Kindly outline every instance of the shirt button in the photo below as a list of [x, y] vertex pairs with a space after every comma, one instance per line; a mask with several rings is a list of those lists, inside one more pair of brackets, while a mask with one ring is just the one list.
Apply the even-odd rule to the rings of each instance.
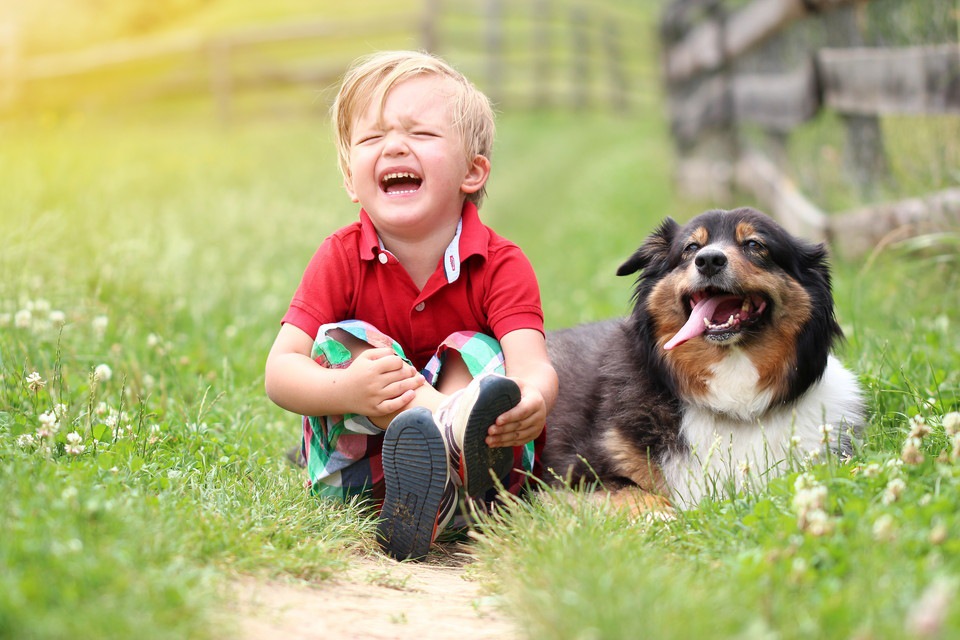
[[388, 255], [384, 252], [382, 252], [378, 254], [378, 259], [381, 264], [387, 264], [388, 260], [389, 260]]
[[425, 306], [425, 302], [420, 302], [414, 307], [416, 311], [420, 312], [424, 310]]

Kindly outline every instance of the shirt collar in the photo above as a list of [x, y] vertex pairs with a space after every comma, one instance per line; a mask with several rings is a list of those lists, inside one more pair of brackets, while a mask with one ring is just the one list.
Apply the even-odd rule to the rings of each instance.
[[[462, 211], [458, 232], [459, 242], [456, 235], [444, 254], [444, 269], [449, 283], [455, 281], [459, 276], [461, 263], [474, 254], [486, 258], [489, 241], [489, 234], [480, 219], [478, 209], [474, 203], [466, 201]], [[364, 260], [374, 260], [379, 253], [386, 251], [383, 247], [375, 227], [367, 212], [361, 208], [360, 215], [360, 257]]]

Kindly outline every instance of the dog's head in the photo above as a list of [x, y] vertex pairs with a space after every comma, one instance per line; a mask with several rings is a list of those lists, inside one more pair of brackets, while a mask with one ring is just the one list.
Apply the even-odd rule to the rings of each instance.
[[[618, 276], [639, 272], [635, 294], [634, 327], [653, 351], [652, 360], [665, 368], [683, 395], [705, 395], [712, 378], [720, 375], [722, 361], [746, 355], [758, 373], [756, 389], [768, 393], [771, 405], [795, 399], [822, 375], [832, 343], [843, 336], [834, 316], [829, 270], [824, 247], [793, 237], [772, 219], [749, 207], [730, 211], [710, 210], [681, 227], [669, 217], [618, 270]], [[736, 373], [736, 368], [727, 368], [726, 375]]]

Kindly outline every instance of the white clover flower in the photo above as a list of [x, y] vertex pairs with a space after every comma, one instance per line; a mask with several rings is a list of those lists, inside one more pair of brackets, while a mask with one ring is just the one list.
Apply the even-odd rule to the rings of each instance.
[[914, 438], [921, 439], [930, 433], [930, 428], [923, 416], [918, 414], [910, 418], [909, 423], [910, 427], [909, 438]]
[[32, 310], [41, 313], [47, 313], [51, 310], [51, 305], [49, 301], [41, 298], [33, 301], [32, 306]]
[[144, 374], [142, 378], [142, 383], [145, 389], [150, 389], [155, 388], [156, 382], [153, 376], [149, 374]]
[[796, 491], [799, 491], [817, 486], [819, 486], [814, 476], [809, 473], [805, 472], [798, 475], [794, 483], [794, 487]]
[[103, 337], [109, 325], [109, 320], [107, 316], [103, 315], [100, 315], [93, 318], [91, 324], [95, 334], [99, 337]]
[[866, 477], [876, 477], [881, 473], [881, 468], [879, 464], [875, 463], [870, 463], [863, 468], [863, 475]]
[[45, 412], [38, 415], [38, 420], [45, 431], [51, 435], [56, 434], [60, 428], [60, 423], [56, 414], [52, 412]]
[[904, 443], [901, 453], [901, 460], [905, 463], [911, 465], [917, 465], [923, 463], [925, 458], [921, 450], [922, 440], [918, 437], [908, 437]]
[[5, 313], [0, 313], [0, 327], [4, 327], [9, 326], [13, 318], [11, 314], [7, 312], [3, 312]]
[[892, 515], [888, 514], [883, 514], [874, 521], [872, 528], [873, 538], [878, 541], [890, 541], [895, 538], [896, 530], [896, 524]]
[[58, 420], [62, 419], [67, 414], [68, 408], [65, 403], [58, 403], [53, 406], [52, 412], [57, 418]]
[[147, 347], [151, 348], [155, 348], [160, 345], [162, 341], [160, 337], [156, 334], [151, 332], [147, 336], [146, 341]]
[[32, 434], [25, 433], [18, 436], [16, 442], [19, 447], [24, 450], [31, 450], [35, 448], [37, 444], [36, 440]]
[[949, 531], [946, 525], [941, 522], [936, 522], [929, 533], [929, 539], [932, 544], [937, 545], [943, 544], [949, 538]]
[[76, 432], [72, 432], [67, 435], [67, 443], [65, 446], [65, 451], [70, 455], [77, 456], [84, 452], [86, 447], [82, 444], [82, 437]]
[[945, 431], [948, 436], [953, 436], [960, 433], [960, 412], [949, 412], [943, 416], [943, 424]]
[[793, 505], [796, 510], [801, 513], [819, 509], [823, 509], [826, 507], [828, 492], [826, 487], [822, 485], [817, 485], [810, 487], [801, 489], [795, 495], [793, 501]]
[[804, 530], [814, 536], [819, 537], [832, 533], [834, 529], [834, 522], [826, 512], [820, 509], [816, 509], [807, 514]]
[[887, 483], [882, 499], [883, 504], [888, 505], [900, 499], [906, 489], [906, 483], [900, 478], [894, 478]]
[[103, 382], [108, 381], [112, 378], [113, 372], [109, 365], [105, 364], [98, 364], [93, 371], [93, 379], [98, 382], [103, 381]]
[[238, 330], [236, 326], [232, 325], [228, 325], [224, 330], [224, 336], [229, 339], [235, 338], [238, 334]]
[[29, 328], [32, 323], [32, 312], [28, 309], [21, 309], [14, 314], [14, 324], [16, 328], [25, 329]]
[[76, 487], [70, 486], [66, 486], [63, 490], [61, 494], [61, 499], [68, 501], [75, 499], [79, 493]]
[[66, 323], [66, 315], [63, 311], [59, 310], [51, 310], [48, 317], [50, 322], [55, 326], [60, 327], [64, 326]]
[[890, 458], [885, 462], [884, 467], [888, 469], [898, 469], [903, 466], [903, 461], [899, 458]]
[[46, 381], [41, 376], [38, 372], [34, 371], [25, 378], [26, 383], [30, 390], [36, 393], [46, 385]]

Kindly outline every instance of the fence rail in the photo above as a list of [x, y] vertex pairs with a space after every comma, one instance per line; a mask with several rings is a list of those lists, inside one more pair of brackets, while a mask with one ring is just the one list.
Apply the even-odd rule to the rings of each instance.
[[[788, 68], [749, 69], [740, 63], [747, 54], [785, 39], [794, 24], [812, 15], [833, 12], [847, 16], [847, 26], [854, 23], [851, 10], [872, 0], [756, 0], [728, 13], [722, 0], [673, 0], [661, 18], [661, 40], [672, 130], [680, 157], [676, 174], [680, 188], [698, 197], [723, 197], [734, 187], [751, 193], [792, 231], [821, 240], [830, 240], [840, 252], [854, 257], [893, 233], [926, 231], [940, 224], [960, 228], [960, 203], [956, 189], [829, 216], [803, 195], [780, 165], [786, 138], [795, 129], [828, 109], [840, 115], [847, 127], [852, 158], [860, 164], [852, 169], [852, 179], [864, 184], [877, 180], [886, 169], [878, 116], [892, 114], [960, 114], [960, 46], [955, 44], [895, 47], [865, 47], [858, 41], [856, 28], [846, 28]], [[767, 155], [738, 132], [748, 124], [766, 132]]]
[[[237, 92], [280, 84], [306, 84], [326, 89], [353, 59], [375, 48], [418, 48], [450, 55], [496, 102], [537, 106], [563, 104], [578, 107], [600, 104], [625, 110], [640, 92], [631, 92], [632, 76], [623, 66], [627, 44], [621, 35], [623, 11], [609, 10], [586, 0], [529, 0], [509, 3], [502, 0], [423, 0], [420, 13], [403, 12], [370, 19], [315, 19], [208, 34], [196, 33], [115, 42], [69, 53], [26, 56], [20, 51], [14, 26], [0, 25], [0, 107], [13, 107], [41, 83], [165, 62], [169, 68], [137, 93], [154, 98], [169, 92], [209, 91], [223, 120], [231, 119]], [[268, 52], [291, 43], [303, 45], [301, 54], [274, 57]], [[336, 40], [341, 46], [328, 45]]]

